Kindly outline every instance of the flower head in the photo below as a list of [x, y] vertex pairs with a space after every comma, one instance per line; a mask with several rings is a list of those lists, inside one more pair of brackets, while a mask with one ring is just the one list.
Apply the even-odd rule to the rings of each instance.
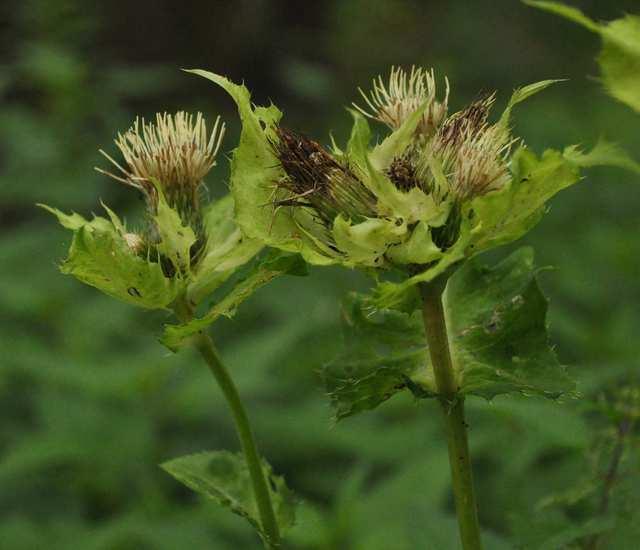
[[[231, 187], [236, 203], [236, 219], [246, 235], [283, 250], [300, 253], [309, 264], [337, 264], [368, 269], [399, 269], [406, 275], [402, 283], [382, 283], [377, 304], [387, 306], [402, 302], [413, 285], [434, 279], [462, 261], [482, 251], [516, 240], [529, 230], [544, 214], [546, 201], [558, 191], [579, 180], [579, 169], [594, 160], [570, 147], [563, 152], [548, 150], [539, 158], [512, 137], [509, 122], [512, 107], [557, 81], [547, 80], [516, 89], [498, 121], [489, 121], [495, 95], [483, 96], [458, 112], [447, 117], [448, 88], [444, 100], [436, 101], [434, 72], [414, 67], [409, 73], [393, 68], [387, 84], [378, 76], [369, 95], [361, 91], [368, 107], [353, 110], [354, 125], [346, 147], [333, 146], [331, 150], [280, 125], [281, 113], [275, 106], [259, 107], [252, 104], [248, 89], [212, 72], [192, 71], [222, 86], [235, 99], [243, 125], [241, 143], [234, 153]], [[373, 147], [367, 117], [386, 123], [392, 132]]]
[[121, 176], [101, 169], [97, 170], [121, 182], [141, 190], [147, 198], [150, 204], [155, 207], [157, 203], [156, 185], [160, 185], [170, 205], [182, 209], [192, 208], [197, 210], [204, 178], [215, 164], [215, 159], [225, 133], [225, 124], [220, 122], [220, 117], [216, 118], [212, 131], [208, 134], [205, 121], [201, 113], [194, 115], [180, 111], [173, 115], [166, 113], [156, 115], [156, 123], [146, 123], [144, 119], [136, 118], [131, 128], [123, 134], [119, 133], [115, 143], [123, 155], [126, 167], [123, 167], [103, 150], [100, 152], [119, 170]]
[[409, 73], [400, 67], [392, 67], [386, 84], [381, 75], [372, 80], [372, 90], [367, 94], [362, 89], [358, 89], [366, 104], [367, 108], [363, 108], [354, 103], [354, 107], [365, 116], [383, 123], [393, 130], [397, 130], [417, 109], [426, 104], [424, 113], [417, 127], [417, 133], [426, 136], [430, 135], [441, 123], [447, 114], [449, 91], [449, 83], [445, 77], [446, 90], [444, 99], [439, 102], [436, 98], [436, 83], [433, 69], [428, 70], [413, 66]]
[[[488, 124], [488, 117], [495, 100], [495, 94], [490, 94], [472, 103], [464, 109], [446, 119], [436, 132], [432, 140], [419, 160], [416, 169], [422, 178], [430, 182], [430, 188], [436, 198], [450, 197], [459, 202], [468, 200], [502, 188], [510, 181], [508, 159], [511, 146], [518, 140], [511, 137], [509, 130], [502, 124]], [[446, 176], [445, 180], [440, 180], [433, 174], [434, 162], [437, 163], [437, 169], [441, 169]]]
[[123, 166], [102, 150], [103, 155], [118, 169], [119, 175], [99, 169], [103, 173], [142, 192], [146, 198], [148, 207], [145, 228], [138, 232], [130, 231], [117, 214], [104, 205], [108, 217], [98, 217], [88, 220], [77, 214], [68, 215], [46, 206], [74, 235], [69, 254], [62, 267], [64, 271], [116, 298], [147, 308], [166, 308], [178, 298], [195, 306], [220, 285], [238, 268], [253, 258], [262, 248], [262, 243], [244, 237], [233, 220], [234, 202], [230, 195], [214, 202], [203, 201], [200, 196], [205, 188], [204, 179], [213, 166], [224, 134], [225, 125], [216, 118], [212, 131], [208, 133], [203, 115], [179, 112], [174, 115], [158, 113], [154, 124], [137, 118], [130, 129], [118, 135], [115, 141], [124, 158]]

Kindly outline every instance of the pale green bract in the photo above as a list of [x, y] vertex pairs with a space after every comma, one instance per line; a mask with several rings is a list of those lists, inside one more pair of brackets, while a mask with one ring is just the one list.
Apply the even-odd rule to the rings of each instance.
[[45, 209], [54, 214], [65, 228], [72, 230], [74, 235], [67, 259], [62, 262], [60, 268], [63, 273], [72, 275], [81, 281], [96, 288], [109, 295], [131, 304], [150, 309], [164, 308], [172, 303], [181, 289], [182, 281], [178, 279], [170, 279], [164, 275], [160, 264], [134, 254], [124, 238], [124, 226], [116, 215], [110, 210], [106, 209], [110, 219], [95, 217], [90, 221], [75, 213], [67, 215], [56, 209], [41, 204]]
[[545, 1], [523, 0], [526, 4], [558, 15], [575, 22], [589, 30], [600, 35], [602, 42], [602, 49], [598, 58], [604, 84], [609, 93], [615, 98], [640, 112], [640, 16], [630, 15], [608, 22], [599, 23], [592, 20], [578, 9], [557, 2]]
[[[168, 204], [160, 188], [158, 188], [158, 205], [151, 215], [156, 241], [152, 246], [144, 245], [144, 250], [135, 251], [125, 237], [131, 235], [116, 214], [103, 204], [109, 218], [96, 216], [90, 222], [76, 213], [68, 215], [48, 206], [39, 205], [55, 215], [64, 227], [73, 231], [73, 238], [68, 257], [60, 265], [62, 273], [71, 275], [111, 296], [131, 304], [150, 309], [168, 308], [179, 296], [183, 296], [194, 306], [198, 304], [228, 279], [235, 270], [249, 261], [262, 249], [263, 244], [242, 234], [233, 219], [234, 210], [233, 197], [227, 196], [207, 206], [203, 214], [205, 243], [195, 259], [191, 257], [192, 246], [197, 242], [194, 229], [184, 223], [178, 212]], [[163, 268], [162, 257], [171, 264], [170, 274]]]

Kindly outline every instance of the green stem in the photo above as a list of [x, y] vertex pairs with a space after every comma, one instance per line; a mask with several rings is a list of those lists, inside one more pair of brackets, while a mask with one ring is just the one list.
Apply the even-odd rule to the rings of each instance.
[[440, 401], [444, 414], [454, 498], [463, 550], [481, 550], [482, 548], [475, 496], [464, 412], [464, 398], [458, 394], [458, 385], [452, 363], [442, 300], [442, 296], [446, 285], [446, 279], [439, 279], [421, 285], [421, 292], [423, 300], [423, 314], [426, 336]]
[[[221, 360], [213, 341], [210, 336], [202, 332], [193, 338], [193, 343], [204, 359], [216, 380], [226, 399], [235, 423], [236, 430], [250, 475], [264, 538], [265, 547], [270, 550], [275, 550], [281, 548], [281, 540], [269, 490], [260, 458], [252, 432], [249, 420], [236, 387], [230, 375]], [[190, 309], [183, 304], [175, 308], [179, 318], [183, 319], [192, 317]]]

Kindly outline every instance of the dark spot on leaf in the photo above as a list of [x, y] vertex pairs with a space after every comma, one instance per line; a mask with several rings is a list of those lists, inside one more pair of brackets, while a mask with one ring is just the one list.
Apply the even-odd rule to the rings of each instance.
[[132, 297], [142, 298], [142, 296], [140, 292], [134, 287], [129, 287], [127, 291], [129, 295], [134, 296]]

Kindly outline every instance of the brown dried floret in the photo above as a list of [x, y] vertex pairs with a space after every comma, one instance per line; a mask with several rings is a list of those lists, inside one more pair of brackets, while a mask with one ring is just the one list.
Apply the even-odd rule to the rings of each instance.
[[277, 188], [288, 191], [288, 196], [276, 199], [275, 206], [293, 206], [310, 208], [327, 227], [331, 227], [336, 217], [340, 214], [352, 219], [358, 219], [375, 215], [376, 198], [349, 167], [341, 165], [319, 144], [303, 135], [279, 126], [275, 131], [277, 138], [272, 141], [274, 151], [285, 173], [284, 177], [276, 183]]

